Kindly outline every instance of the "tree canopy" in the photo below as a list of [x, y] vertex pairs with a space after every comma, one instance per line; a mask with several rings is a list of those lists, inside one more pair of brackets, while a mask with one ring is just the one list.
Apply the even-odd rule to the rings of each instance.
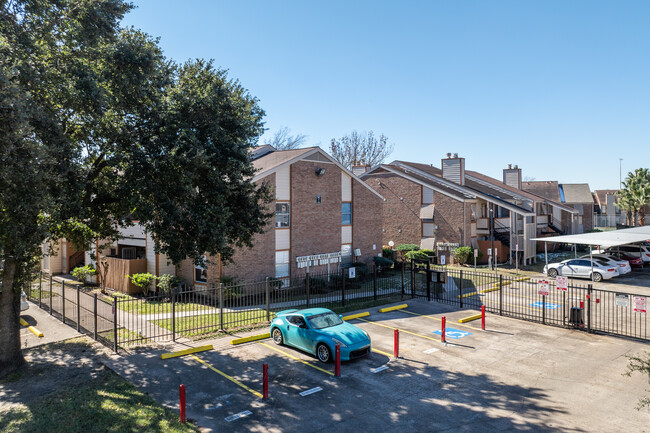
[[[646, 168], [639, 168], [632, 172], [628, 173], [623, 184], [623, 189], [619, 191], [617, 205], [622, 209], [628, 211], [628, 225], [645, 225], [646, 207], [650, 202], [650, 171]], [[631, 212], [632, 218], [629, 217]]]
[[0, 221], [0, 259], [4, 260], [0, 298], [0, 377], [23, 364], [18, 327], [20, 286], [28, 281], [41, 245], [44, 240], [65, 237], [81, 248], [93, 239], [116, 238], [118, 227], [137, 221], [155, 236], [157, 248], [176, 263], [187, 257], [200, 261], [204, 253], [219, 254], [227, 260], [237, 246], [250, 245], [254, 234], [262, 231], [269, 216], [265, 206], [269, 189], [251, 182], [254, 170], [247, 153], [263, 132], [263, 110], [242, 85], [206, 60], [195, 60], [179, 65], [165, 59], [155, 39], [133, 28], [120, 28], [120, 20], [132, 7], [121, 0], [15, 0], [3, 2], [0, 12]]
[[334, 158], [347, 168], [350, 168], [355, 165], [366, 165], [373, 166], [381, 163], [392, 153], [394, 146], [388, 142], [388, 138], [382, 133], [377, 139], [372, 131], [360, 133], [356, 131], [352, 131], [351, 133], [339, 139], [332, 139], [330, 145], [330, 152]]

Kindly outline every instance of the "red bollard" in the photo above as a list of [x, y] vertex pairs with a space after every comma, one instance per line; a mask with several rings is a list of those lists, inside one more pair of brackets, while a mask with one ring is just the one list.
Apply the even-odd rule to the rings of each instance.
[[263, 399], [268, 399], [268, 364], [264, 362], [263, 367]]
[[445, 331], [446, 325], [446, 317], [444, 316], [442, 317], [441, 336], [441, 342], [446, 343]]
[[399, 331], [400, 330], [396, 329], [394, 331], [394, 357], [397, 358], [399, 357]]
[[185, 424], [186, 420], [186, 405], [185, 388], [184, 384], [180, 384], [179, 387], [180, 409], [180, 422]]
[[482, 322], [481, 321], [482, 330], [485, 330], [485, 307], [483, 304], [481, 307], [481, 312], [482, 318], [481, 316]]
[[340, 377], [340, 345], [336, 343], [335, 348], [335, 375], [336, 377]]
[[584, 307], [584, 301], [580, 301], [580, 308], [583, 309]]

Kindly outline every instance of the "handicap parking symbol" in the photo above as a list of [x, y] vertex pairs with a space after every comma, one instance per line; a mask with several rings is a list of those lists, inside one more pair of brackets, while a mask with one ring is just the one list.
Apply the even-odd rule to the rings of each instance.
[[[446, 338], [457, 339], [470, 335], [471, 335], [471, 333], [467, 331], [458, 330], [458, 329], [447, 327], [445, 330], [445, 334]], [[438, 330], [433, 332], [434, 334], [441, 335], [441, 330]]]
[[[561, 307], [561, 305], [560, 304], [546, 303], [545, 306], [546, 309], [557, 309]], [[529, 305], [540, 308], [543, 308], [543, 303], [541, 302], [536, 302]]]

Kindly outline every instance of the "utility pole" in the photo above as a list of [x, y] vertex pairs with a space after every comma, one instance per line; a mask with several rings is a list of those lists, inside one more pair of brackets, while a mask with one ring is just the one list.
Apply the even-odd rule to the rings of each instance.
[[491, 253], [492, 251], [490, 265], [491, 266], [490, 270], [494, 268], [495, 260], [496, 260], [494, 248], [494, 204], [490, 202], [490, 210], [489, 208], [490, 216], [490, 223], [491, 245]]
[[619, 189], [622, 189], [622, 158], [619, 158]]

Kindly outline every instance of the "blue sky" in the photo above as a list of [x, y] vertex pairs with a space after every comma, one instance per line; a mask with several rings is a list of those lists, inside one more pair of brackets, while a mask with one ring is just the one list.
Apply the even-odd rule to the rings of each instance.
[[166, 56], [180, 62], [193, 58], [211, 58], [257, 97], [266, 114], [267, 137], [283, 125], [308, 136], [307, 143], [328, 149], [331, 138], [340, 138], [353, 130], [383, 132], [396, 147], [390, 158], [438, 165], [448, 151], [466, 158], [466, 167], [500, 179], [507, 163], [519, 164], [525, 177], [569, 183], [589, 183], [592, 189], [618, 188], [620, 157], [624, 175], [635, 168], [650, 167], [650, 2], [646, 1], [434, 1], [200, 1], [134, 0], [136, 7], [123, 22], [158, 37]]

